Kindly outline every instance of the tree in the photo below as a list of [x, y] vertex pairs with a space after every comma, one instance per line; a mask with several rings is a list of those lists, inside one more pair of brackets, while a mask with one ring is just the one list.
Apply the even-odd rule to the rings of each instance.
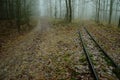
[[20, 26], [21, 14], [20, 15], [21, 11], [21, 1], [19, 0], [16, 1], [17, 8], [15, 9], [17, 9], [16, 12], [17, 16], [17, 20], [16, 20], [18, 28], [18, 30], [19, 34], [21, 30]]
[[65, 0], [66, 4], [66, 18], [68, 22], [71, 22], [72, 20], [72, 5], [71, 0]]
[[55, 13], [54, 14], [56, 19], [57, 17], [57, 0], [55, 0]]
[[66, 14], [65, 19], [68, 20], [68, 15], [69, 11], [68, 7], [69, 8], [68, 4], [68, 0], [65, 0], [66, 6]]
[[84, 18], [85, 14], [85, 0], [82, 0], [82, 13], [81, 18], [84, 19], [85, 17]]
[[61, 9], [62, 5], [62, 1], [60, 0], [59, 1], [60, 5], [59, 3], [60, 7], [60, 19], [62, 16], [62, 7]]
[[119, 16], [119, 21], [118, 26], [120, 29], [120, 18]]
[[105, 6], [106, 0], [104, 0], [103, 3], [103, 22], [105, 19]]
[[78, 16], [80, 19], [80, 0], [78, 0]]
[[98, 5], [97, 16], [97, 23], [101, 22], [100, 21], [100, 1], [102, 0], [99, 0], [97, 1]]
[[109, 24], [111, 24], [112, 15], [113, 9], [113, 0], [110, 0], [110, 7], [109, 18]]
[[76, 5], [75, 4], [76, 0], [72, 0], [72, 18], [74, 21], [75, 15], [75, 11]]
[[116, 13], [115, 20], [116, 20], [118, 16], [117, 17], [118, 13], [119, 4], [119, 0], [117, 0], [116, 6], [116, 10], [115, 15]]
[[71, 22], [72, 20], [72, 9], [71, 0], [69, 0], [69, 20], [67, 21]]
[[105, 17], [107, 22], [108, 19], [108, 13], [107, 15], [108, 11], [108, 2], [110, 1], [107, 0], [106, 3], [106, 12], [105, 16], [107, 17]]

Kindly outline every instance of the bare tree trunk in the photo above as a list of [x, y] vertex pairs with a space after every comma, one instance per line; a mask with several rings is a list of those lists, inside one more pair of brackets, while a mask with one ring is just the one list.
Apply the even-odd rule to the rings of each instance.
[[78, 18], [80, 18], [80, 0], [78, 0]]
[[111, 24], [112, 15], [113, 7], [113, 0], [110, 0], [110, 7], [109, 18], [109, 24]]
[[96, 3], [96, 14], [95, 19], [97, 23], [98, 21], [97, 22], [98, 18], [98, 16], [97, 18], [98, 12], [98, 7], [97, 3], [98, 5], [98, 0], [96, 0], [95, 5]]
[[61, 0], [59, 0], [60, 6], [60, 19], [62, 16], [62, 4]]
[[57, 17], [57, 1], [55, 0], [55, 15], [54, 13], [56, 19]]
[[16, 1], [17, 9], [16, 7], [17, 11], [16, 9], [17, 13], [16, 11], [17, 16], [17, 20], [18, 32], [20, 33], [21, 30], [20, 25], [20, 18], [21, 8], [21, 4], [20, 0], [18, 0]]
[[119, 2], [119, 0], [117, 0], [116, 7], [116, 9], [115, 16], [116, 14], [115, 19], [117, 22], [118, 12], [117, 14], [118, 10], [119, 6], [118, 8]]
[[97, 18], [97, 23], [100, 23], [100, 0], [98, 2], [98, 7]]
[[119, 21], [118, 26], [120, 29], [120, 18], [119, 16]]
[[72, 21], [72, 5], [71, 0], [65, 0], [66, 6], [66, 19], [69, 23], [70, 22]]
[[81, 17], [84, 21], [85, 9], [85, 0], [82, 0], [82, 13]]
[[52, 17], [52, 4], [51, 0], [49, 0], [50, 12], [50, 17]]
[[65, 19], [68, 20], [68, 15], [69, 11], [68, 0], [65, 0], [66, 6], [66, 12]]
[[75, 7], [76, 9], [75, 1], [77, 0], [72, 0], [72, 18], [74, 21], [75, 15]]
[[103, 5], [103, 22], [105, 19], [105, 1], [107, 0], [104, 0]]
[[108, 21], [108, 2], [110, 1], [107, 0], [106, 3], [106, 12], [105, 17], [106, 15], [105, 19], [106, 17], [106, 21]]
[[67, 21], [71, 22], [72, 20], [72, 7], [71, 0], [69, 0], [69, 20]]
[[8, 0], [6, 0], [6, 19], [8, 19], [9, 12], [7, 11], [9, 11], [8, 8]]

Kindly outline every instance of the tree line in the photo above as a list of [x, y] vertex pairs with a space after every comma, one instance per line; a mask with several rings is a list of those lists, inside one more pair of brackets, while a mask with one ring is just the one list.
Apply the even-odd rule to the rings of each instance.
[[30, 0], [0, 0], [0, 20], [12, 20], [16, 21], [16, 23], [18, 27], [16, 28], [18, 28], [18, 32], [20, 32], [21, 28], [20, 25], [24, 24], [28, 24], [29, 26], [29, 19], [31, 15], [31, 11], [32, 3], [34, 1]]
[[[39, 15], [40, 16], [44, 16], [44, 15], [48, 17], [58, 19], [56, 18], [63, 19], [68, 22], [70, 22], [75, 19], [79, 19], [81, 20], [88, 19], [88, 17], [90, 17], [89, 19], [94, 19], [97, 23], [101, 23], [106, 22], [104, 23], [112, 24], [112, 22], [115, 22], [120, 28], [120, 0], [34, 0], [36, 1], [30, 0], [1, 0], [0, 3], [0, 19], [6, 19], [10, 20], [12, 19], [16, 20], [16, 22], [18, 26], [18, 30], [20, 30], [20, 25], [24, 23], [29, 23], [29, 19], [33, 14], [31, 13], [35, 13]], [[92, 8], [89, 8], [90, 7]]]
[[[93, 16], [89, 19], [93, 19], [93, 17], [95, 21], [99, 24], [106, 23], [110, 25], [114, 23], [118, 25], [119, 27], [120, 25], [119, 26], [120, 22], [119, 24], [120, 20], [119, 22], [120, 19], [120, 0], [46, 0], [46, 2], [49, 1], [50, 3], [50, 7], [49, 7], [50, 9], [52, 6], [53, 10], [51, 9], [50, 12], [47, 12], [52, 14], [51, 12], [53, 11], [54, 14], [52, 15], [56, 16], [53, 18], [63, 18], [69, 22], [70, 22], [74, 19], [76, 18], [82, 20], [83, 20], [88, 17]], [[92, 7], [90, 10], [89, 6], [93, 6]], [[92, 12], [92, 13], [89, 12], [93, 11]], [[90, 14], [92, 15], [89, 15]]]
[[120, 26], [119, 23], [120, 25], [119, 21], [120, 23], [120, 0], [92, 0], [94, 3], [96, 9], [96, 13], [95, 11], [96, 15], [95, 19], [97, 23], [100, 23], [102, 21], [108, 21], [108, 24], [111, 24], [112, 22], [112, 20], [113, 18], [118, 20], [117, 23], [118, 21], [118, 26]]

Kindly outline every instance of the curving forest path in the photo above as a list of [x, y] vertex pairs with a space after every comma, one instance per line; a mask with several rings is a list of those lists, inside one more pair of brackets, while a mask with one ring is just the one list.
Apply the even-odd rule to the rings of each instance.
[[[52, 26], [49, 21], [48, 23], [46, 20], [42, 20], [37, 26], [36, 28], [29, 33], [23, 36], [21, 36], [14, 41], [12, 41], [5, 45], [3, 45], [7, 47], [5, 49], [2, 53], [2, 54], [6, 54], [0, 58], [0, 80], [47, 80], [45, 79], [50, 80], [67, 79], [71, 79], [72, 72], [71, 69], [74, 64], [79, 64], [79, 47], [78, 47], [79, 45], [76, 41], [77, 36], [75, 32], [76, 30], [75, 28], [69, 27], [62, 27], [62, 28], [59, 26], [50, 27]], [[75, 54], [76, 53], [78, 54]]]

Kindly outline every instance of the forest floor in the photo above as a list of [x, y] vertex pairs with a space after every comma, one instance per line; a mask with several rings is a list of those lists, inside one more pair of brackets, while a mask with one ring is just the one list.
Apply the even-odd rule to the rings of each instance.
[[[78, 30], [81, 30], [86, 41], [86, 42], [90, 42], [84, 31], [82, 29], [83, 25], [74, 23], [69, 24], [65, 24], [57, 23], [52, 24], [48, 22], [42, 21], [37, 26], [37, 27], [30, 32], [25, 35], [22, 35], [13, 40], [8, 41], [7, 43], [2, 46], [3, 48], [2, 52], [0, 54], [0, 64], [0, 80], [74, 80], [80, 78], [78, 79], [85, 80], [93, 80], [90, 74], [82, 49], [81, 45], [79, 45], [80, 41], [79, 40], [78, 34]], [[120, 64], [120, 37], [120, 30], [116, 28], [104, 27], [99, 26], [94, 23], [90, 23], [85, 25], [88, 29], [95, 37], [96, 39], [103, 47], [116, 62], [116, 63]], [[105, 73], [101, 72], [101, 76], [99, 76], [101, 80], [105, 79], [110, 80], [116, 80], [116, 76], [109, 71], [108, 74], [103, 74]], [[91, 50], [91, 52], [96, 53], [96, 50]], [[88, 45], [94, 47], [93, 43]], [[105, 68], [106, 70], [106, 65]]]

